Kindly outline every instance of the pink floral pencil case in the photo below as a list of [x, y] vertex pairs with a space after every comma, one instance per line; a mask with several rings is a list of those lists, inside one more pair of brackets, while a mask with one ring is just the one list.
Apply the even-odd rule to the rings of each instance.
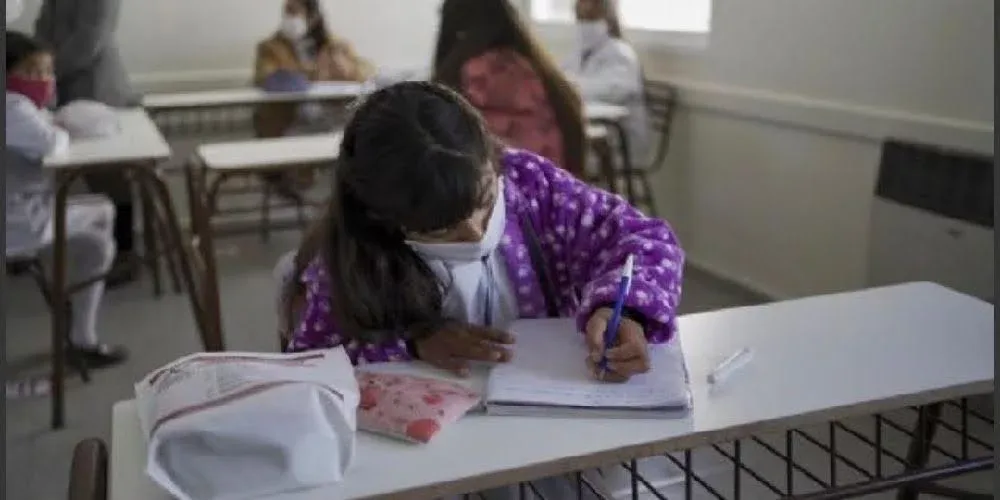
[[357, 376], [360, 392], [360, 402], [358, 412], [358, 427], [362, 430], [419, 443], [427, 443], [445, 427], [456, 421], [479, 404], [480, 395], [464, 386], [439, 379], [393, 374], [359, 372]]

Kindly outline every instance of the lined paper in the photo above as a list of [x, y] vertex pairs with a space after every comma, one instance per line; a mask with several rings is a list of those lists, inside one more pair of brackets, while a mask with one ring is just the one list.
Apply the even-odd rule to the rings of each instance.
[[529, 406], [548, 406], [605, 409], [670, 409], [687, 408], [690, 400], [685, 364], [679, 342], [675, 340], [667, 344], [650, 346], [651, 371], [635, 376], [623, 384], [604, 383], [593, 379], [588, 371], [585, 360], [588, 354], [583, 335], [577, 332], [573, 319], [518, 320], [510, 326], [510, 330], [516, 337], [513, 360], [509, 363], [496, 366], [490, 375], [487, 388], [487, 404], [507, 404]]

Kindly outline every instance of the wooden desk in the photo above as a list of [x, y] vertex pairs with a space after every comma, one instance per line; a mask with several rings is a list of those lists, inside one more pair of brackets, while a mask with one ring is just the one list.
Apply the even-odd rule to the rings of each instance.
[[353, 82], [316, 82], [308, 90], [300, 92], [268, 92], [258, 88], [252, 87], [186, 92], [155, 94], [150, 94], [143, 97], [142, 106], [152, 112], [186, 109], [202, 109], [272, 103], [339, 102], [352, 100], [364, 94], [367, 88], [365, 84]]
[[[432, 498], [484, 489], [612, 463], [860, 415], [989, 392], [994, 385], [994, 333], [993, 306], [930, 283], [913, 283], [904, 285], [691, 315], [680, 318], [681, 338], [691, 378], [694, 402], [692, 417], [681, 420], [617, 420], [468, 416], [426, 446], [407, 445], [360, 432], [356, 460], [344, 481], [321, 491], [301, 492], [282, 499]], [[168, 498], [144, 474], [146, 449], [133, 400], [115, 405], [112, 425], [111, 500], [144, 500]], [[747, 345], [755, 351], [755, 360], [721, 390], [710, 395], [705, 376], [724, 357]], [[530, 446], [512, 446], [513, 438]]]
[[73, 140], [64, 152], [46, 157], [43, 164], [45, 169], [76, 169], [94, 166], [105, 166], [112, 164], [158, 161], [168, 158], [171, 152], [170, 147], [144, 110], [138, 108], [116, 110], [120, 133], [111, 137], [91, 139]]
[[584, 102], [584, 114], [585, 118], [588, 122], [607, 123], [616, 123], [620, 122], [629, 116], [629, 111], [627, 107], [599, 102]]
[[[52, 332], [52, 428], [62, 428], [64, 418], [64, 392], [63, 388], [65, 346], [69, 325], [68, 299], [71, 292], [71, 284], [67, 283], [66, 260], [66, 209], [69, 187], [76, 178], [85, 172], [100, 169], [120, 169], [137, 183], [143, 201], [144, 235], [147, 239], [147, 259], [156, 259], [156, 251], [149, 251], [162, 245], [166, 253], [176, 256], [184, 282], [191, 294], [192, 309], [200, 328], [202, 321], [201, 306], [196, 292], [195, 275], [186, 249], [182, 243], [180, 228], [167, 187], [156, 171], [157, 164], [170, 156], [170, 148], [154, 124], [143, 109], [117, 109], [120, 133], [110, 137], [73, 141], [65, 152], [44, 158], [43, 168], [52, 171], [55, 178], [54, 225], [54, 263], [52, 274], [53, 327]], [[153, 260], [154, 283], [159, 293], [159, 266]], [[174, 261], [168, 256], [168, 266], [174, 274]], [[156, 236], [164, 240], [156, 243]]]
[[292, 165], [298, 165], [328, 162], [335, 160], [339, 152], [342, 133], [334, 133], [300, 136], [291, 136], [275, 138], [198, 145], [196, 153], [205, 168], [217, 172], [230, 172], [255, 173], [270, 169], [282, 169]]
[[[318, 169], [329, 168], [338, 156], [342, 134], [336, 133], [296, 136], [207, 144], [197, 146], [193, 161], [186, 165], [185, 172], [192, 223], [198, 236], [197, 243], [203, 261], [206, 290], [204, 301], [206, 305], [206, 315], [211, 321], [206, 345], [212, 350], [225, 350], [224, 335], [221, 321], [220, 300], [217, 294], [217, 275], [215, 265], [213, 219], [219, 212], [218, 202], [221, 189], [227, 180], [239, 176], [303, 169]], [[261, 238], [267, 240], [271, 226], [270, 221], [270, 185], [264, 184], [264, 200], [261, 206]], [[304, 203], [297, 207], [300, 227], [305, 224]]]

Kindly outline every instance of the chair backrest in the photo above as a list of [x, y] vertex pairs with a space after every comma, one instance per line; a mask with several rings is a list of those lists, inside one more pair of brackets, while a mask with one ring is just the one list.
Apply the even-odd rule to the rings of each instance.
[[644, 83], [645, 100], [651, 128], [655, 131], [657, 136], [652, 162], [649, 166], [650, 171], [657, 171], [665, 161], [669, 149], [672, 123], [677, 105], [677, 89], [672, 84], [646, 79]]
[[81, 441], [75, 446], [71, 465], [68, 500], [108, 500], [108, 453], [106, 444], [98, 438], [89, 438]]

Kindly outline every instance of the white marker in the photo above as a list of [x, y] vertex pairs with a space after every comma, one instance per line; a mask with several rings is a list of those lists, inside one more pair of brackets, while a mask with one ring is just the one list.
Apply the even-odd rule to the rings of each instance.
[[752, 351], [748, 348], [744, 348], [730, 356], [723, 361], [714, 369], [709, 373], [707, 378], [709, 384], [714, 385], [720, 384], [726, 380], [731, 374], [746, 365], [752, 358]]

